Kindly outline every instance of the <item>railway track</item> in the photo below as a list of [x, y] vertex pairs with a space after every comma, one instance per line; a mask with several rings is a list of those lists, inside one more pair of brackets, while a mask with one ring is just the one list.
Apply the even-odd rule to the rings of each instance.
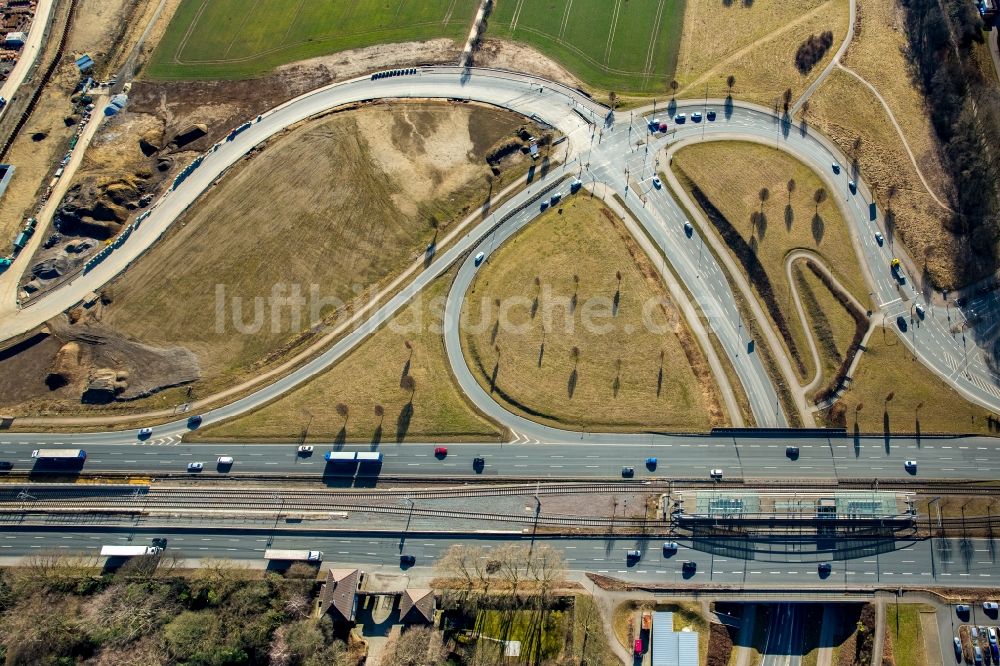
[[609, 488], [621, 491], [621, 484], [576, 484], [568, 488], [556, 486], [482, 488], [384, 492], [277, 490], [273, 489], [169, 488], [142, 486], [44, 486], [18, 489], [11, 487], [0, 490], [0, 513], [64, 513], [113, 512], [138, 514], [215, 512], [289, 514], [300, 512], [346, 512], [460, 520], [560, 526], [642, 528], [655, 522], [640, 519], [544, 514], [504, 514], [415, 506], [396, 506], [386, 503], [406, 500], [462, 498], [472, 496], [486, 497], [500, 495], [540, 495], [567, 492], [608, 492]]

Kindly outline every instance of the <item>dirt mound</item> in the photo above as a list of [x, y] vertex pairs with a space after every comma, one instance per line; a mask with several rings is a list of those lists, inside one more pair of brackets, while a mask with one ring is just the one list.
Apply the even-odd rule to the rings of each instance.
[[119, 371], [109, 368], [98, 368], [91, 371], [88, 377], [86, 388], [81, 397], [81, 402], [89, 404], [105, 404], [111, 402], [128, 388], [128, 373], [124, 371]]
[[80, 373], [81, 350], [80, 345], [74, 341], [65, 344], [60, 348], [52, 362], [49, 372], [45, 379], [46, 384], [50, 390], [55, 390], [68, 385], [77, 381]]
[[[67, 385], [74, 385], [83, 402], [94, 403], [129, 400], [147, 396], [169, 387], [192, 382], [200, 377], [199, 365], [194, 354], [182, 347], [160, 348], [125, 338], [97, 322], [90, 314], [80, 317], [79, 323], [70, 324], [68, 318], [61, 316], [49, 323], [54, 335], [65, 343], [51, 366], [50, 375], [56, 374], [67, 377]], [[85, 371], [66, 372], [65, 368], [73, 366], [71, 362], [73, 348], [69, 345], [76, 345], [79, 350], [77, 367]], [[79, 378], [86, 374], [86, 381], [80, 386]]]
[[55, 256], [37, 263], [32, 268], [32, 275], [39, 280], [51, 280], [62, 276], [70, 269], [71, 265], [70, 261], [64, 256]]

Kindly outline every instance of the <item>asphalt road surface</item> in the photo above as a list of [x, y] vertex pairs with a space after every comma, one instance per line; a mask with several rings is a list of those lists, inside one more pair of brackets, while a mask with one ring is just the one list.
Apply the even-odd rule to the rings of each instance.
[[[726, 544], [699, 540], [697, 550], [681, 539], [677, 553], [665, 557], [661, 540], [586, 538], [535, 538], [533, 543], [546, 543], [562, 552], [570, 570], [589, 571], [636, 581], [700, 585], [800, 587], [821, 587], [833, 590], [871, 586], [944, 585], [966, 587], [993, 587], [997, 586], [996, 551], [988, 540], [970, 539], [968, 553], [953, 539], [945, 548], [940, 538], [932, 541], [893, 541], [846, 544], [836, 552], [798, 554], [787, 550], [775, 555], [757, 554], [754, 560], [726, 554]], [[154, 537], [168, 537], [168, 548], [186, 558], [218, 558], [261, 561], [266, 547], [323, 550], [325, 566], [398, 566], [400, 553], [415, 555], [416, 565], [426, 572], [454, 543], [495, 549], [512, 540], [531, 541], [529, 537], [511, 532], [465, 536], [441, 534], [418, 534], [382, 536], [312, 533], [291, 534], [265, 526], [227, 531], [217, 526], [196, 529], [185, 527], [73, 527], [54, 524], [49, 528], [5, 526], [0, 538], [0, 558], [18, 558], [50, 552], [98, 554], [101, 545], [147, 544]], [[828, 577], [820, 578], [817, 563], [830, 560], [833, 570]], [[638, 561], [626, 563], [625, 551], [638, 548], [644, 553]], [[697, 562], [694, 574], [683, 572], [683, 561]]]
[[[990, 438], [893, 439], [875, 438], [790, 438], [635, 435], [626, 438], [606, 434], [604, 443], [594, 441], [544, 444], [448, 444], [448, 455], [441, 460], [434, 455], [435, 443], [384, 444], [376, 448], [385, 456], [380, 472], [386, 475], [476, 477], [547, 478], [551, 477], [596, 478], [621, 477], [623, 466], [634, 467], [635, 478], [686, 478], [707, 479], [711, 468], [722, 468], [725, 480], [754, 479], [953, 479], [994, 480], [1000, 473], [1000, 450]], [[88, 454], [83, 470], [92, 473], [107, 471], [159, 474], [185, 472], [188, 462], [206, 462], [202, 476], [214, 475], [215, 461], [222, 454], [235, 457], [232, 473], [300, 474], [322, 476], [327, 465], [322, 455], [333, 447], [318, 446], [309, 458], [297, 454], [297, 444], [184, 444], [176, 438], [134, 442], [131, 447], [112, 443], [88, 443], [83, 445]], [[31, 451], [40, 444], [31, 440], [0, 440], [0, 460], [13, 461], [15, 470], [32, 469]], [[46, 441], [59, 448], [81, 445], [72, 438], [48, 435]], [[788, 442], [799, 446], [799, 456], [794, 461], [785, 454]], [[473, 469], [473, 459], [481, 455], [487, 463], [481, 472]], [[349, 451], [371, 451], [374, 447], [350, 445], [342, 448]], [[918, 462], [915, 474], [904, 468], [906, 459]], [[645, 465], [648, 457], [657, 458], [654, 470]]]

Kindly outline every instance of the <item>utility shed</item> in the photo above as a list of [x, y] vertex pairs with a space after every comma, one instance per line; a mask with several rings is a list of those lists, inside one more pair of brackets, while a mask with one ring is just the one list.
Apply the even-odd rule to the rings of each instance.
[[653, 619], [651, 649], [651, 660], [652, 666], [698, 666], [698, 634], [694, 632], [677, 632], [673, 630], [673, 614], [669, 612], [653, 612]]

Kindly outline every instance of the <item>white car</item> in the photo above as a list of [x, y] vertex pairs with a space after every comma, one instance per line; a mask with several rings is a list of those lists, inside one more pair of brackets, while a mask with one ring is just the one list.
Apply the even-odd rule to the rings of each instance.
[[721, 480], [723, 476], [723, 469], [712, 469], [710, 472], [710, 477], [717, 480]]
[[298, 447], [298, 453], [312, 453], [314, 450], [314, 446], [310, 445], [302, 445]]
[[653, 185], [657, 189], [661, 189], [662, 185], [662, 182], [658, 176], [655, 176], [652, 180]]
[[685, 220], [684, 225], [683, 225], [685, 233], [689, 235], [693, 232], [693, 227], [690, 221]]
[[875, 232], [874, 237], [876, 241], [879, 246], [882, 246], [884, 242], [884, 238], [881, 232], [876, 231], [878, 232]]
[[152, 428], [146, 427], [139, 430], [138, 434], [139, 438], [144, 438], [149, 437], [152, 433]]
[[217, 464], [221, 466], [231, 466], [234, 462], [234, 458], [230, 456], [220, 456], [217, 461]]
[[200, 471], [203, 469], [204, 464], [201, 462], [192, 462], [187, 465], [187, 469], [189, 472]]
[[480, 266], [483, 261], [485, 257], [485, 253], [484, 252], [480, 252], [475, 255], [474, 262], [475, 266]]
[[922, 319], [924, 318], [926, 313], [924, 308], [921, 304], [917, 303], [916, 305], [915, 303], [915, 310], [918, 316]]
[[664, 554], [673, 553], [678, 552], [678, 543], [671, 541], [669, 542], [664, 542], [663, 546], [663, 550]]
[[906, 470], [915, 472], [917, 469], [917, 462], [913, 460], [905, 460], [904, 466]]

